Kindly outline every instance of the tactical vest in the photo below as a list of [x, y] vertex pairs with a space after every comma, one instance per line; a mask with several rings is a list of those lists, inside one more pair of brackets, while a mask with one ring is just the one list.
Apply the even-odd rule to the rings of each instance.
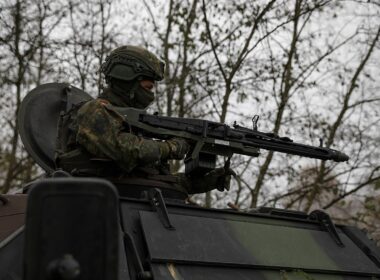
[[[68, 112], [61, 112], [58, 127], [58, 131], [56, 143], [56, 149], [55, 162], [57, 168], [61, 168], [74, 176], [86, 176], [107, 177], [115, 175], [120, 171], [111, 160], [105, 159], [99, 159], [95, 158], [76, 142], [76, 135], [78, 130], [77, 117], [78, 110], [84, 103], [74, 104]], [[113, 166], [108, 167], [109, 165]]]
[[[78, 129], [77, 117], [78, 111], [85, 102], [73, 105], [69, 111], [65, 112], [61, 112], [58, 127], [58, 131], [56, 143], [56, 148], [55, 163], [57, 169], [62, 169], [74, 176], [87, 177], [102, 177], [107, 179], [117, 185], [136, 185], [147, 188], [156, 187], [163, 189], [161, 190], [180, 192], [180, 197], [183, 198], [187, 197], [187, 192], [183, 186], [182, 177], [169, 174], [169, 165], [163, 165], [158, 168], [140, 167], [135, 168], [132, 173], [127, 173], [121, 169], [119, 165], [111, 159], [105, 158], [97, 158], [88, 152], [76, 142], [76, 137]], [[178, 198], [178, 195], [173, 196]]]

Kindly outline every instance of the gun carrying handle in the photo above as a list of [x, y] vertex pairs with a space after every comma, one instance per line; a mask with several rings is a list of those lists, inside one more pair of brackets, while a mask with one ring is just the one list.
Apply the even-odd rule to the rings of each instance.
[[199, 158], [199, 154], [204, 145], [205, 141], [206, 140], [203, 140], [207, 138], [208, 130], [208, 121], [204, 120], [203, 119], [202, 126], [202, 133], [201, 138], [197, 141], [195, 146], [191, 154], [191, 156], [186, 158], [185, 161], [190, 159], [194, 160], [198, 158]]
[[190, 159], [194, 160], [198, 158], [199, 156], [199, 154], [203, 147], [205, 142], [203, 141], [205, 140], [201, 139], [197, 141], [196, 144], [193, 149], [190, 156], [189, 156], [185, 159]]
[[224, 170], [226, 171], [230, 169], [230, 166], [231, 156], [229, 156], [226, 161], [224, 165]]

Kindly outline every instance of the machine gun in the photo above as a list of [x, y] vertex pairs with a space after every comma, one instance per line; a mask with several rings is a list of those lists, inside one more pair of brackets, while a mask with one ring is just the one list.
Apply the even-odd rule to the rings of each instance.
[[343, 162], [349, 159], [347, 155], [339, 151], [321, 146], [317, 147], [293, 142], [289, 137], [280, 137], [272, 133], [265, 133], [257, 130], [258, 115], [253, 118], [253, 130], [234, 123], [232, 127], [225, 124], [211, 121], [197, 119], [170, 117], [160, 116], [157, 114], [151, 115], [142, 110], [131, 108], [112, 107], [112, 109], [120, 113], [131, 128], [138, 134], [144, 136], [163, 140], [175, 137], [180, 137], [186, 139], [191, 143], [194, 143], [192, 151], [188, 155], [185, 160], [185, 171], [187, 174], [194, 173], [206, 173], [215, 167], [217, 155], [225, 156], [229, 158], [234, 154], [238, 154], [257, 157], [261, 149], [323, 160], [333, 160], [336, 162]]

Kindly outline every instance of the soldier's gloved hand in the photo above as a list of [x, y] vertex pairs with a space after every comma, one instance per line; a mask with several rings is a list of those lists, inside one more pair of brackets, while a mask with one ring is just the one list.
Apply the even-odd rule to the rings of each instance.
[[237, 181], [238, 179], [237, 175], [230, 167], [231, 157], [228, 157], [227, 161], [225, 161], [224, 167], [214, 169], [207, 173], [202, 176], [202, 175], [193, 174], [189, 175], [183, 174], [179, 177], [182, 185], [187, 191], [189, 194], [204, 193], [216, 189], [222, 192], [225, 190], [229, 191], [230, 189], [231, 176], [234, 176]]
[[229, 169], [222, 168], [218, 168], [211, 171], [204, 176], [204, 180], [205, 179], [210, 182], [210, 186], [213, 186], [213, 189], [216, 189], [221, 192], [225, 190], [229, 191], [230, 189], [231, 176], [237, 177], [236, 176], [236, 174], [232, 169], [228, 168]]
[[185, 186], [189, 194], [204, 193], [216, 189], [220, 191], [229, 190], [230, 186], [231, 176], [236, 176], [236, 173], [232, 169], [228, 168], [217, 168], [202, 176], [195, 176], [187, 177], [189, 176], [184, 176], [187, 180]]
[[190, 146], [186, 140], [181, 138], [173, 138], [169, 140], [168, 140], [165, 142], [168, 146], [169, 150], [168, 155], [168, 159], [176, 159], [178, 160], [183, 159], [190, 149]]

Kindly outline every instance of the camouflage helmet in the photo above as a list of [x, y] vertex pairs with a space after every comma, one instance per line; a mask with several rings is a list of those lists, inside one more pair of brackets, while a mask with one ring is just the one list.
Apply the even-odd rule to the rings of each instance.
[[111, 52], [102, 65], [100, 70], [104, 73], [107, 83], [109, 82], [110, 78], [115, 78], [120, 80], [129, 81], [133, 80], [139, 77], [147, 77], [160, 82], [164, 77], [164, 70], [165, 64], [149, 51], [141, 47], [128, 45], [117, 48]]

